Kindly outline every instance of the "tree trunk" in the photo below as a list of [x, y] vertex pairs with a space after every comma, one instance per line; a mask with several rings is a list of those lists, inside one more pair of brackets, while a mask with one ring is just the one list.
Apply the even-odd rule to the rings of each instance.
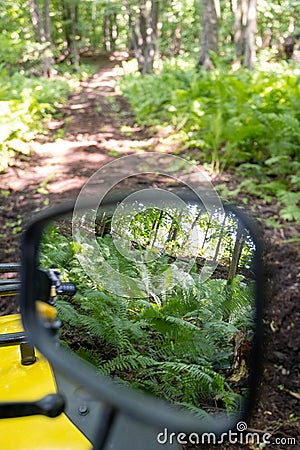
[[44, 76], [51, 77], [54, 60], [52, 53], [52, 39], [51, 32], [50, 9], [50, 0], [44, 0], [44, 6], [43, 11], [39, 0], [28, 0], [29, 9], [32, 23], [35, 31], [37, 42], [42, 46], [41, 56], [43, 71]]
[[245, 239], [244, 230], [245, 232], [244, 226], [243, 224], [239, 222], [238, 225], [236, 234], [236, 238], [234, 248], [232, 254], [229, 270], [228, 277], [228, 282], [230, 283], [234, 277], [235, 277], [237, 272], [238, 266], [242, 251], [244, 245]]
[[104, 13], [103, 24], [103, 46], [105, 51], [109, 53], [110, 52], [114, 52], [116, 49], [116, 41], [118, 34], [117, 18], [117, 14], [116, 13], [112, 13], [108, 11]]
[[139, 11], [137, 16], [134, 16], [133, 11], [128, 1], [125, 2], [126, 7], [129, 20], [129, 26], [131, 30], [134, 50], [138, 65], [138, 69], [142, 74], [151, 73], [153, 72], [154, 57], [156, 52], [157, 30], [159, 7], [159, 0], [144, 1], [140, 0], [138, 9]]
[[45, 35], [46, 41], [51, 42], [51, 29], [50, 10], [50, 0], [44, 0], [44, 6], [45, 24]]
[[69, 7], [66, 1], [64, 0], [62, 3], [63, 26], [65, 38], [66, 52], [67, 56], [71, 55], [72, 39], [71, 37], [72, 33], [71, 29], [70, 16]]
[[284, 50], [286, 56], [286, 60], [288, 61], [292, 59], [294, 51], [295, 44], [296, 42], [295, 37], [290, 35], [285, 39], [283, 44]]
[[71, 0], [70, 5], [70, 13], [71, 25], [72, 41], [71, 50], [72, 58], [72, 62], [76, 71], [80, 70], [79, 69], [79, 54], [77, 46], [76, 38], [77, 32], [77, 17], [76, 4], [75, 2]]
[[250, 69], [254, 68], [255, 59], [256, 55], [255, 43], [256, 23], [256, 6], [257, 0], [249, 0], [248, 8], [247, 23], [245, 34], [245, 49], [244, 66]]
[[105, 52], [110, 52], [110, 48], [109, 33], [109, 20], [108, 15], [104, 13], [103, 22], [103, 47]]
[[171, 54], [174, 55], [178, 55], [180, 51], [182, 37], [181, 36], [181, 27], [179, 23], [177, 23], [174, 29], [172, 34]]
[[64, 27], [66, 43], [67, 50], [67, 54], [70, 58], [71, 62], [77, 72], [79, 68], [79, 59], [80, 61], [76, 38], [77, 34], [77, 10], [78, 6], [76, 0], [64, 0], [62, 4], [63, 6], [63, 11]]
[[42, 41], [42, 36], [41, 23], [42, 25], [39, 2], [38, 4], [35, 0], [28, 0], [30, 15], [32, 23], [36, 37], [37, 42], [41, 43]]
[[53, 67], [55, 63], [53, 55], [52, 31], [51, 29], [50, 8], [50, 0], [44, 0], [44, 23], [45, 29], [44, 33], [45, 37], [45, 42], [46, 48], [45, 46], [44, 68], [44, 72], [46, 72], [48, 77], [51, 78], [52, 74]]
[[236, 58], [241, 61], [244, 66], [250, 69], [253, 69], [256, 55], [255, 44], [255, 37], [257, 20], [256, 5], [258, 0], [238, 0], [236, 4], [235, 17], [235, 38]]
[[220, 230], [219, 229], [219, 234], [218, 243], [217, 243], [213, 260], [214, 264], [217, 260], [221, 246], [222, 241], [224, 234], [225, 225], [227, 218], [226, 214], [224, 212], [224, 215]]
[[211, 60], [210, 53], [211, 52], [217, 53], [218, 49], [218, 33], [220, 13], [220, 7], [219, 0], [203, 0], [202, 26], [201, 45], [201, 49], [198, 61], [198, 65], [202, 66], [206, 69], [209, 70], [213, 68], [213, 64]]
[[114, 13], [110, 15], [110, 28], [109, 26], [110, 44], [111, 50], [113, 53], [116, 49], [116, 41], [118, 33], [117, 20], [117, 15], [118, 14]]

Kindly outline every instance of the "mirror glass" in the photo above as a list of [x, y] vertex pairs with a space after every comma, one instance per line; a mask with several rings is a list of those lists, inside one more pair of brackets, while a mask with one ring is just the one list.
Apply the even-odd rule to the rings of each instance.
[[[254, 333], [256, 273], [253, 264], [256, 246], [245, 224], [230, 207], [209, 213], [200, 201], [181, 201], [172, 197], [166, 197], [158, 191], [155, 203], [146, 189], [123, 197], [123, 201], [111, 202], [94, 210], [81, 208], [73, 215], [61, 216], [46, 226], [40, 244], [39, 267], [43, 270], [38, 289], [37, 308], [41, 320], [46, 327], [50, 328], [62, 345], [95, 367], [96, 371], [111, 377], [117, 382], [164, 399], [180, 408], [187, 409], [199, 417], [211, 414], [236, 412], [242, 408], [243, 400], [248, 396], [251, 350]], [[45, 273], [51, 281], [50, 298], [46, 298], [48, 289]]]

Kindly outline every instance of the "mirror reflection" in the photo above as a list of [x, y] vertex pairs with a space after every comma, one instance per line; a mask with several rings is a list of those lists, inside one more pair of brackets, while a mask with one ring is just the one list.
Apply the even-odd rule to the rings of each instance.
[[[53, 328], [61, 344], [94, 366], [99, 373], [112, 377], [115, 381], [164, 399], [181, 408], [186, 408], [198, 416], [235, 411], [242, 408], [243, 399], [247, 397], [250, 352], [253, 338], [255, 307], [255, 275], [253, 267], [255, 244], [244, 224], [230, 208], [210, 214], [200, 203], [190, 202], [183, 209], [179, 204], [149, 205], [133, 198], [129, 207], [121, 202], [110, 208], [100, 208], [92, 213], [96, 216], [93, 231], [93, 244], [87, 244], [86, 237], [92, 237], [88, 217], [90, 211], [81, 210], [80, 217], [64, 216], [50, 224], [45, 230], [41, 241], [39, 265], [43, 269], [38, 288], [37, 309], [44, 325]], [[52, 286], [50, 302], [42, 293], [49, 280]]]

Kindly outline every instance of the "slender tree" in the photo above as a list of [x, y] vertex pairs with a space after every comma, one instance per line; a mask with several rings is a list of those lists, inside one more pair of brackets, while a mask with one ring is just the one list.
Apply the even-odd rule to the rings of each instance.
[[228, 283], [230, 284], [232, 280], [236, 275], [240, 258], [242, 253], [242, 251], [245, 241], [245, 232], [244, 225], [240, 222], [239, 221], [236, 233], [236, 238], [233, 250], [229, 269], [228, 278]]
[[44, 32], [44, 28], [42, 23], [41, 10], [40, 6], [39, 1], [33, 0], [28, 0], [29, 9], [33, 27], [35, 32], [36, 40], [40, 43], [41, 43], [43, 39], [45, 34]]
[[36, 37], [37, 42], [41, 45], [41, 57], [43, 69], [44, 76], [51, 77], [54, 60], [52, 53], [52, 37], [51, 33], [50, 10], [50, 0], [44, 0], [43, 8], [41, 7], [40, 0], [28, 0], [29, 10], [32, 23]]
[[76, 41], [77, 31], [78, 18], [77, 11], [77, 6], [75, 2], [74, 1], [70, 1], [70, 6], [69, 4], [70, 9], [71, 31], [71, 44], [72, 42], [71, 48], [72, 60], [75, 70], [79, 70], [79, 59], [80, 59]]
[[114, 52], [116, 49], [116, 41], [118, 34], [118, 29], [117, 12], [115, 8], [109, 8], [104, 12], [103, 19], [103, 46], [106, 52]]
[[234, 6], [235, 18], [235, 37], [234, 37], [236, 52], [236, 58], [240, 60], [244, 66], [250, 69], [253, 69], [255, 62], [256, 53], [255, 42], [255, 36], [257, 24], [257, 0], [237, 0]]
[[129, 24], [132, 34], [133, 47], [138, 63], [138, 69], [142, 74], [151, 73], [153, 72], [153, 67], [156, 48], [158, 19], [159, 11], [159, 0], [148, 0], [150, 1], [140, 0], [135, 6], [135, 10], [128, 0], [125, 2]]
[[61, 4], [62, 8], [63, 28], [65, 36], [65, 40], [66, 54], [69, 58], [75, 69], [75, 70], [79, 70], [79, 54], [76, 37], [78, 33], [78, 4], [77, 0], [63, 0]]
[[212, 60], [211, 62], [210, 52], [217, 53], [218, 49], [218, 32], [219, 28], [220, 8], [219, 0], [203, 0], [202, 25], [201, 45], [201, 49], [198, 61], [198, 65], [202, 66], [208, 70], [212, 69], [213, 65]]

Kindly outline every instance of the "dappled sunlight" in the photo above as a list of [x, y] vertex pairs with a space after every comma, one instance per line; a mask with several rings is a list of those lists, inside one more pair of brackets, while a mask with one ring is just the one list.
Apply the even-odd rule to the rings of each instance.
[[[31, 172], [15, 169], [17, 176], [5, 183], [6, 175], [2, 175], [1, 187], [17, 191], [22, 190], [33, 184], [38, 184], [47, 179], [51, 180], [47, 184], [47, 191], [52, 192], [60, 192], [80, 187], [84, 183], [86, 176], [86, 171], [91, 170], [91, 166], [96, 169], [105, 163], [108, 158], [103, 152], [98, 154], [97, 153], [86, 155], [85, 151], [85, 147], [82, 142], [73, 142], [61, 139], [53, 143], [40, 144], [36, 142], [32, 144], [32, 149], [37, 160], [37, 164], [31, 167]], [[87, 147], [91, 145], [91, 142], [86, 142]]]
[[83, 109], [89, 106], [89, 103], [87, 102], [84, 103], [76, 104], [70, 106], [70, 109], [74, 110], [79, 109]]
[[162, 126], [155, 130], [144, 131], [141, 127], [137, 126], [132, 116], [128, 105], [115, 90], [116, 81], [122, 72], [123, 68], [111, 66], [112, 62], [108, 67], [104, 67], [90, 79], [81, 83], [80, 90], [74, 93], [69, 99], [67, 105], [59, 105], [59, 111], [62, 118], [54, 118], [47, 122], [47, 127], [51, 134], [52, 138], [46, 142], [38, 137], [30, 143], [34, 163], [29, 172], [15, 166], [14, 171], [16, 176], [12, 177], [8, 174], [2, 176], [3, 188], [19, 191], [35, 186], [46, 185], [43, 190], [37, 188], [46, 195], [78, 191], [92, 174], [104, 165], [115, 158], [130, 154], [154, 151], [161, 153], [169, 153], [177, 149], [181, 150], [179, 135], [174, 133], [172, 126], [168, 125]]
[[[73, 171], [71, 184], [82, 180], [113, 158], [134, 153], [142, 153], [146, 151], [156, 151], [162, 153], [167, 153], [180, 148], [180, 136], [175, 134], [173, 129], [170, 125], [162, 126], [157, 130], [150, 129], [148, 133], [131, 121], [128, 105], [122, 102], [115, 88], [117, 79], [124, 69], [118, 67], [108, 67], [101, 70], [89, 80], [81, 83], [81, 90], [73, 95], [69, 100], [69, 104], [61, 109], [66, 117], [63, 131], [64, 137], [53, 142], [45, 144], [35, 143], [35, 152], [44, 157], [44, 177], [52, 170], [60, 177]], [[51, 182], [51, 189], [57, 190], [65, 185], [58, 180]]]

